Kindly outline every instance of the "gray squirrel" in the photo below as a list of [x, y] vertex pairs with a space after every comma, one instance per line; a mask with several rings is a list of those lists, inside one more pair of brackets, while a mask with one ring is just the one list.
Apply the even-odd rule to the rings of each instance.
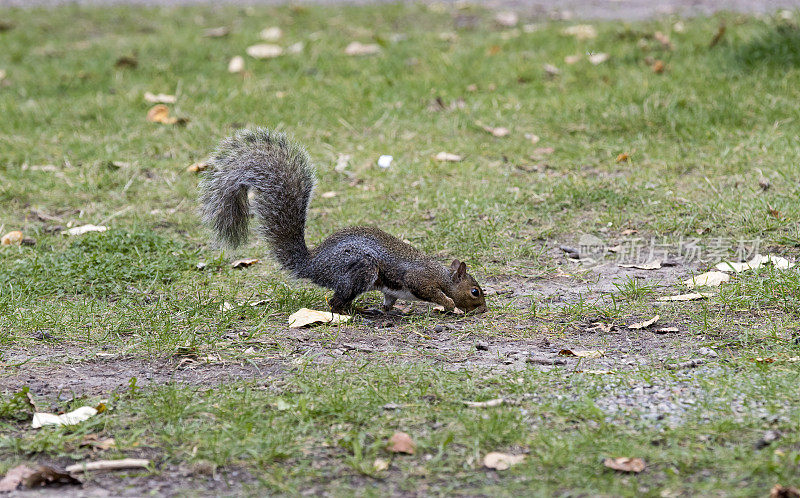
[[[333, 311], [339, 313], [350, 311], [353, 300], [362, 293], [373, 290], [383, 292], [383, 310], [390, 310], [398, 298], [431, 302], [443, 306], [447, 312], [457, 307], [466, 312], [483, 312], [487, 310], [483, 290], [467, 271], [466, 264], [456, 259], [447, 267], [403, 241], [374, 227], [349, 227], [334, 233], [313, 248], [307, 248], [304, 234], [308, 207], [316, 184], [316, 178], [308, 156], [302, 147], [290, 141], [285, 134], [260, 128], [239, 131], [219, 144], [209, 163], [209, 169], [200, 184], [201, 217], [221, 242], [233, 248], [247, 241], [251, 208], [258, 222], [257, 234], [269, 244], [273, 255], [283, 268], [298, 278], [308, 279], [335, 292], [328, 303]], [[248, 194], [252, 191], [252, 206]]]

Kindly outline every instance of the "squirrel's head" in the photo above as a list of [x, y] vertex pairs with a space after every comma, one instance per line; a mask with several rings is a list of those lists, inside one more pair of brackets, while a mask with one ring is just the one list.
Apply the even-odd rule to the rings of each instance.
[[465, 263], [455, 259], [451, 264], [449, 270], [450, 275], [453, 286], [453, 292], [451, 296], [456, 306], [466, 312], [470, 312], [483, 313], [487, 310], [484, 293], [473, 276], [467, 273], [467, 268]]

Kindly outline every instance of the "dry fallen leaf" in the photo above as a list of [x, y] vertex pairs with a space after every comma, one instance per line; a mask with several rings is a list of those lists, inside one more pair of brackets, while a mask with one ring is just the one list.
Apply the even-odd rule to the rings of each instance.
[[554, 65], [547, 63], [542, 66], [545, 73], [549, 76], [557, 76], [561, 72], [559, 68]]
[[578, 62], [582, 59], [582, 55], [580, 54], [576, 54], [578, 55], [572, 55], [566, 56], [564, 60], [566, 64], [570, 65], [574, 64]]
[[590, 359], [594, 358], [598, 358], [604, 356], [606, 350], [577, 350], [563, 349], [558, 352], [558, 356], [566, 356], [584, 358]]
[[[438, 312], [445, 313], [445, 309], [444, 306], [440, 305], [436, 305], [431, 309]], [[457, 314], [464, 314], [465, 312], [459, 308], [458, 309], [457, 307], [450, 311], [450, 313]]]
[[255, 264], [259, 262], [259, 259], [255, 258], [245, 258], [243, 259], [239, 259], [232, 262], [231, 265], [234, 268], [243, 268], [248, 267]]
[[224, 27], [219, 27], [211, 28], [204, 30], [202, 36], [209, 38], [218, 38], [223, 37], [228, 35], [230, 31], [229, 28], [222, 26]]
[[496, 14], [494, 19], [497, 24], [506, 27], [513, 27], [517, 25], [519, 21], [519, 17], [515, 12], [511, 11], [501, 11]]
[[104, 232], [108, 230], [108, 227], [104, 226], [99, 226], [91, 224], [89, 224], [76, 227], [74, 227], [67, 230], [60, 232], [64, 235], [74, 236], [81, 235], [92, 232]]
[[540, 141], [540, 137], [534, 134], [530, 133], [527, 133], [523, 136], [532, 143], [530, 144], [536, 144]]
[[506, 470], [512, 466], [519, 464], [525, 460], [525, 455], [515, 455], [497, 452], [490, 452], [484, 456], [483, 465], [488, 468], [496, 470]]
[[416, 449], [416, 444], [412, 439], [410, 435], [404, 432], [397, 431], [391, 437], [387, 448], [390, 452], [399, 453], [414, 454]]
[[709, 45], [709, 48], [713, 48], [715, 46], [720, 42], [724, 35], [726, 31], [726, 26], [724, 23], [720, 24], [716, 33], [712, 39]]
[[115, 438], [101, 438], [95, 434], [88, 434], [80, 441], [79, 447], [88, 447], [97, 450], [101, 451], [110, 449], [116, 447]]
[[0, 245], [20, 245], [24, 237], [22, 231], [12, 231], [2, 236], [0, 240]]
[[208, 168], [208, 163], [204, 162], [196, 162], [189, 166], [185, 169], [189, 172], [194, 172], [196, 173], [204, 170]]
[[620, 267], [628, 268], [632, 268], [646, 270], [656, 270], [662, 268], [662, 261], [657, 259], [643, 264], [619, 264]]
[[246, 51], [247, 55], [257, 59], [265, 59], [277, 57], [283, 54], [283, 48], [280, 46], [272, 44], [258, 44], [247, 47]]
[[175, 124], [178, 122], [178, 118], [169, 116], [169, 109], [166, 105], [162, 104], [157, 104], [151, 108], [148, 112], [146, 117], [147, 121], [156, 123], [167, 124]]
[[533, 150], [531, 155], [531, 159], [537, 160], [542, 158], [543, 156], [552, 154], [554, 151], [554, 147], [543, 147], [541, 148], [537, 148]]
[[462, 156], [455, 154], [442, 151], [438, 153], [434, 158], [435, 160], [443, 162], [458, 162], [463, 160]]
[[589, 56], [589, 62], [594, 65], [598, 65], [608, 60], [610, 56], [606, 53], [594, 53]]
[[95, 407], [84, 406], [65, 414], [59, 415], [38, 412], [33, 414], [32, 424], [32, 428], [40, 428], [47, 425], [75, 425], [99, 413]]
[[628, 161], [630, 158], [629, 154], [627, 153], [620, 153], [616, 158], [616, 162], [619, 163], [624, 161]]
[[243, 57], [237, 55], [232, 58], [229, 62], [227, 69], [229, 73], [240, 73], [244, 71], [245, 61]]
[[710, 271], [685, 280], [684, 283], [688, 288], [703, 287], [703, 286], [714, 287], [720, 286], [721, 284], [730, 280], [730, 275], [716, 271]]
[[144, 459], [124, 458], [126, 459], [110, 460], [103, 460], [90, 462], [86, 462], [70, 465], [64, 469], [68, 472], [73, 473], [91, 471], [114, 470], [141, 468], [147, 468], [151, 461]]
[[0, 493], [13, 491], [17, 489], [20, 484], [35, 471], [26, 465], [20, 465], [8, 470], [4, 478], [0, 482]]
[[666, 67], [665, 63], [661, 60], [655, 60], [651, 66], [652, 71], [657, 74], [659, 74], [663, 73]]
[[154, 94], [150, 92], [144, 92], [144, 100], [149, 103], [173, 104], [177, 102], [177, 99], [175, 95], [163, 94], [164, 93]]
[[506, 401], [502, 398], [498, 398], [490, 400], [481, 402], [464, 401], [464, 404], [469, 407], [476, 408], [480, 408], [493, 407], [502, 405]]
[[260, 38], [266, 41], [276, 41], [280, 39], [283, 35], [281, 28], [277, 27], [269, 27], [262, 30], [259, 34]]
[[634, 458], [621, 457], [617, 458], [606, 458], [603, 463], [607, 467], [611, 469], [623, 472], [640, 473], [645, 469], [646, 465], [643, 459], [639, 458]]
[[288, 317], [288, 323], [290, 328], [299, 328], [317, 323], [324, 324], [334, 324], [345, 323], [352, 318], [347, 315], [342, 315], [330, 312], [313, 310], [306, 308], [302, 308]]
[[355, 41], [347, 45], [344, 51], [345, 55], [354, 56], [358, 56], [371, 55], [380, 53], [381, 49], [379, 45], [375, 44], [363, 44], [359, 42]]
[[569, 36], [573, 36], [579, 40], [583, 40], [592, 39], [597, 37], [597, 32], [593, 25], [574, 25], [566, 28], [561, 32], [565, 35]]
[[504, 127], [499, 127], [481, 126], [483, 130], [491, 134], [496, 137], [504, 137], [510, 135], [510, 130]]
[[390, 462], [384, 459], [378, 458], [376, 458], [373, 463], [373, 469], [375, 472], [379, 472], [387, 470], [389, 468]]
[[333, 191], [328, 191], [323, 193], [319, 196], [322, 198], [333, 198], [337, 196], [337, 192]]
[[686, 301], [697, 300], [706, 298], [710, 297], [714, 295], [713, 293], [701, 292], [703, 293], [691, 293], [669, 296], [660, 297], [656, 300], [665, 302], [670, 301]]
[[305, 47], [305, 43], [303, 42], [297, 42], [293, 44], [292, 44], [287, 47], [286, 52], [290, 54], [297, 54], [302, 53]]
[[792, 268], [795, 264], [787, 259], [779, 256], [771, 255], [764, 255], [756, 254], [752, 260], [743, 263], [733, 262], [722, 262], [715, 265], [715, 269], [726, 272], [733, 271], [737, 273], [745, 271], [758, 269], [770, 264], [777, 269], [787, 269]]
[[680, 331], [678, 328], [674, 327], [665, 327], [654, 330], [656, 333], [661, 334], [672, 333], [676, 333]]
[[660, 319], [660, 315], [655, 315], [652, 319], [645, 321], [632, 324], [628, 326], [628, 329], [636, 330], [641, 329], [647, 328], [655, 323]]
[[792, 486], [784, 486], [777, 484], [771, 488], [769, 498], [800, 498], [800, 489]]
[[653, 36], [662, 46], [664, 49], [671, 50], [673, 47], [672, 43], [668, 35], [663, 33], [659, 31], [656, 31]]

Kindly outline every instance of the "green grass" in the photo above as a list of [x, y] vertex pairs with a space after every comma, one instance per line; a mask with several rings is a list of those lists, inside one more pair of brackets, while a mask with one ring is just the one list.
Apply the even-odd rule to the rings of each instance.
[[[74, 428], [28, 429], [29, 407], [20, 388], [0, 393], [0, 473], [19, 462], [84, 460], [95, 455], [78, 443], [88, 434], [100, 434], [118, 441], [103, 457], [146, 456], [153, 459], [152, 478], [184, 464], [246, 473], [248, 492], [295, 493], [323, 489], [335, 495], [397, 493], [513, 495], [764, 495], [774, 483], [793, 484], [799, 459], [797, 379], [800, 294], [799, 271], [762, 270], [738, 276], [707, 301], [656, 305], [654, 298], [681, 289], [664, 285], [657, 271], [646, 278], [623, 278], [597, 292], [602, 276], [565, 266], [554, 246], [578, 244], [582, 234], [592, 234], [609, 246], [655, 237], [672, 248], [696, 238], [709, 265], [734, 256], [740, 241], [759, 241], [762, 252], [800, 255], [800, 123], [795, 114], [800, 91], [800, 13], [792, 19], [725, 14], [682, 21], [685, 31], [675, 31], [672, 17], [635, 23], [597, 23], [598, 38], [580, 41], [561, 32], [570, 23], [541, 21], [532, 29], [500, 29], [480, 7], [441, 11], [420, 5], [372, 7], [203, 7], [154, 9], [63, 7], [53, 10], [4, 10], [4, 19], [15, 27], [0, 33], [0, 116], [0, 233], [19, 230], [36, 239], [35, 246], [0, 246], [0, 375], [12, 379], [33, 367], [82, 366], [114, 357], [179, 363], [184, 358], [200, 358], [194, 370], [241, 365], [278, 365], [259, 380], [197, 386], [179, 382], [125, 389], [76, 399], [32, 393], [51, 412], [107, 399], [110, 410]], [[258, 243], [224, 254], [211, 247], [197, 216], [197, 176], [185, 168], [208, 157], [220, 139], [247, 125], [284, 130], [306, 145], [319, 173], [319, 191], [338, 195], [313, 200], [307, 233], [312, 244], [347, 224], [375, 224], [443, 260], [463, 258], [480, 279], [501, 288], [526, 282], [525, 293], [490, 297], [490, 313], [474, 319], [445, 319], [422, 307], [385, 330], [359, 316], [351, 328], [322, 327], [294, 335], [286, 331], [286, 316], [301, 307], [325, 309], [327, 291], [287, 279], [269, 260], [241, 271], [228, 266], [236, 257], [267, 257]], [[527, 365], [509, 373], [457, 362], [476, 337], [506, 344], [603, 347], [646, 362], [601, 375]], [[648, 419], [645, 412], [613, 413], [603, 400], [650, 384], [691, 390], [698, 401], [675, 419]], [[303, 52], [260, 61], [247, 57], [244, 75], [228, 74], [227, 62], [258, 41], [258, 31], [273, 24], [283, 27], [282, 47], [303, 41]], [[184, 126], [147, 123], [146, 92], [176, 94], [170, 113], [189, 120]], [[657, 315], [683, 332], [643, 345], [625, 326]], [[481, 468], [482, 455], [494, 450], [528, 454], [525, 463], [500, 474]], [[703, 345], [720, 351], [699, 373], [662, 367], [680, 360], [662, 349], [690, 357]], [[600, 461], [606, 456], [642, 456], [649, 469], [637, 476], [609, 472]], [[329, 359], [339, 347], [360, 340], [396, 344], [392, 352]], [[394, 430], [407, 430], [419, 444], [416, 456], [391, 456], [384, 445]], [[563, 270], [581, 296], [563, 301], [537, 293]], [[380, 55], [348, 58], [343, 49], [353, 40], [379, 43]], [[68, 238], [60, 230], [87, 223], [109, 225], [109, 231]], [[462, 401], [500, 398], [514, 403], [490, 409], [465, 408]], [[759, 451], [754, 444], [770, 428], [782, 432], [781, 440]], [[449, 322], [447, 348], [437, 345], [432, 328]], [[230, 26], [227, 38], [202, 38], [204, 28]], [[434, 161], [440, 150], [465, 156], [459, 164]], [[588, 52], [610, 53], [609, 61], [595, 67], [585, 59]], [[586, 331], [596, 321], [618, 327], [612, 335]], [[493, 138], [480, 125], [508, 127], [509, 137]], [[352, 156], [344, 173], [333, 170], [340, 153]], [[667, 32], [675, 48], [666, 50], [652, 35]], [[381, 153], [396, 158], [387, 171], [375, 166]], [[719, 45], [708, 47], [721, 22], [728, 28]], [[392, 459], [388, 472], [374, 471], [375, 458]], [[649, 58], [665, 61], [665, 73], [651, 71]], [[223, 311], [224, 303], [267, 302]], [[136, 67], [114, 65], [122, 56], [136, 59]], [[366, 294], [359, 304], [376, 306], [379, 297]], [[556, 64], [560, 74], [548, 77], [543, 64]], [[540, 147], [553, 147], [553, 154], [531, 157]], [[763, 191], [757, 182], [762, 172], [772, 186]], [[571, 66], [564, 57], [585, 54]]]

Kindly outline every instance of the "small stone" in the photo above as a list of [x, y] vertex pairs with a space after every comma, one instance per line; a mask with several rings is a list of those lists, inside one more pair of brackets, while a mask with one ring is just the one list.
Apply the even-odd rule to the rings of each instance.
[[439, 333], [443, 332], [444, 330], [444, 326], [440, 324], [438, 324], [433, 327], [433, 331]]
[[706, 356], [710, 358], [717, 358], [719, 355], [716, 351], [710, 348], [706, 347], [702, 347], [696, 352], [701, 355]]
[[488, 351], [489, 347], [488, 343], [481, 341], [480, 341], [475, 344], [476, 350], [483, 351]]

